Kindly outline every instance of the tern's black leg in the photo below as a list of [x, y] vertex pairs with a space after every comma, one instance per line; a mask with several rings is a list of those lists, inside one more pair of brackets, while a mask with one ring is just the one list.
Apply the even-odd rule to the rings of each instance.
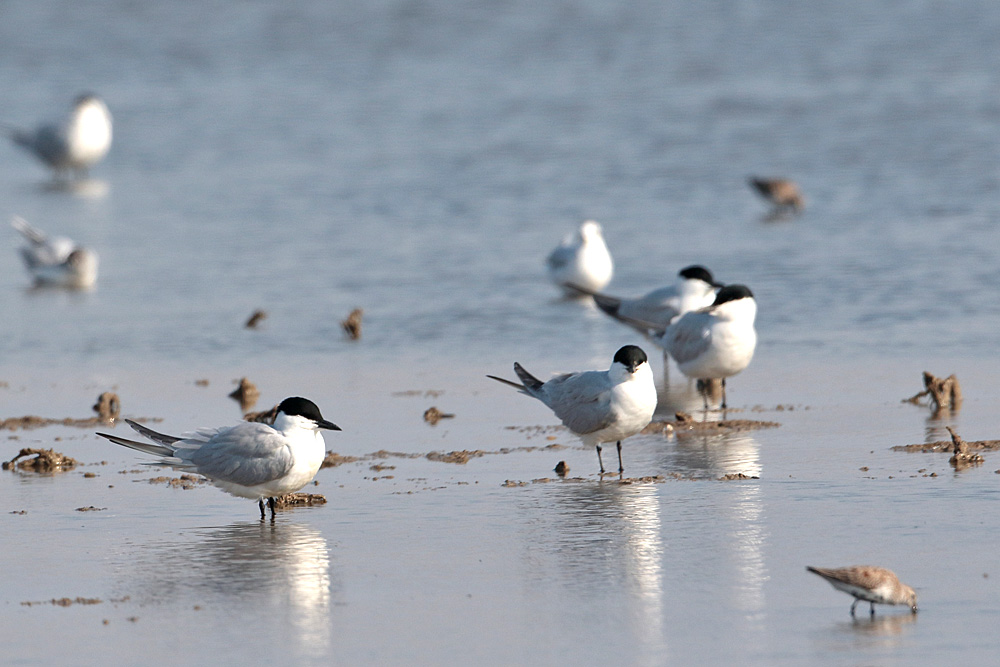
[[621, 442], [617, 440], [617, 449], [619, 464], [619, 473], [622, 474], [624, 469], [623, 467], [621, 454], [622, 448]]
[[260, 500], [259, 498], [259, 507], [261, 515], [262, 520], [266, 518], [264, 501], [262, 497]]
[[601, 453], [603, 448], [598, 444], [596, 447], [597, 454], [599, 459], [600, 471], [603, 474], [605, 471], [603, 464]]
[[853, 618], [855, 615], [855, 610], [856, 606], [860, 600], [859, 598], [856, 598], [853, 603], [850, 610], [850, 614]]
[[703, 408], [707, 418], [707, 413], [709, 409], [708, 398], [710, 390], [710, 384], [711, 380], [698, 380], [696, 383], [696, 387], [698, 391], [702, 396], [703, 400]]
[[275, 498], [271, 497], [272, 498], [268, 498], [268, 506], [270, 510], [271, 514], [272, 521], [275, 517], [275, 512], [276, 502]]
[[721, 384], [722, 386], [722, 398], [721, 409], [724, 410], [727, 408], [726, 391], [726, 380], [724, 377]]

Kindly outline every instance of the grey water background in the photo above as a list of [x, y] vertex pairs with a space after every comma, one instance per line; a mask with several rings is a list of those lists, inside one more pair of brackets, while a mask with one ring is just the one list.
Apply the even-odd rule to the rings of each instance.
[[[261, 386], [267, 406], [292, 393], [310, 396], [346, 431], [327, 437], [340, 453], [513, 448], [550, 442], [506, 427], [556, 424], [546, 409], [483, 379], [519, 360], [536, 373], [603, 367], [633, 335], [580, 303], [561, 301], [541, 269], [548, 250], [585, 218], [600, 220], [617, 266], [609, 293], [636, 295], [665, 284], [687, 263], [703, 263], [723, 281], [749, 284], [760, 303], [758, 353], [750, 368], [730, 382], [730, 402], [782, 427], [727, 437], [636, 437], [624, 447], [629, 475], [682, 474], [702, 481], [622, 486], [595, 481], [593, 455], [563, 431], [554, 433], [570, 450], [481, 457], [462, 467], [403, 459], [389, 481], [360, 463], [319, 473], [327, 507], [284, 513], [274, 527], [256, 524], [253, 507], [206, 487], [186, 492], [139, 484], [150, 473], [0, 477], [5, 517], [4, 647], [11, 663], [158, 663], [189, 659], [419, 663], [925, 664], [994, 659], [996, 638], [965, 632], [997, 622], [996, 463], [954, 475], [943, 456], [891, 453], [889, 446], [940, 439], [947, 422], [969, 439], [995, 438], [997, 405], [998, 156], [1000, 8], [985, 2], [448, 3], [431, 1], [350, 3], [5, 3], [0, 10], [2, 121], [23, 126], [58, 116], [82, 89], [102, 94], [115, 117], [115, 145], [78, 190], [53, 189], [45, 170], [11, 145], [0, 145], [0, 213], [85, 242], [102, 256], [98, 288], [88, 293], [29, 290], [12, 231], [0, 262], [0, 363], [4, 416], [81, 414], [100, 390], [116, 388], [128, 414], [161, 417], [166, 431], [232, 422], [240, 413], [226, 395], [231, 380], [247, 374]], [[870, 562], [891, 567], [919, 590], [923, 611], [915, 618], [897, 608], [850, 624], [847, 598], [804, 572], [803, 566]], [[16, 436], [6, 450], [37, 443], [94, 463], [135, 470], [138, 458], [79, 430], [53, 427]], [[898, 400], [917, 392], [921, 371], [959, 374], [968, 399], [959, 416], [941, 422]], [[749, 174], [792, 176], [809, 200], [801, 218], [773, 221], [744, 183]], [[587, 481], [502, 489], [501, 482], [545, 477], [560, 457]], [[698, 404], [674, 368], [662, 412]], [[366, 309], [363, 341], [346, 342], [337, 323], [357, 305]], [[102, 597], [102, 605], [65, 608], [19, 603], [68, 596]], [[434, 401], [458, 417], [432, 430], [419, 416]], [[241, 328], [256, 307], [270, 313], [259, 332]], [[759, 482], [713, 483], [728, 471], [759, 475]], [[37, 632], [57, 629], [66, 641], [38, 643]], [[92, 504], [107, 510], [79, 515], [72, 508]]]

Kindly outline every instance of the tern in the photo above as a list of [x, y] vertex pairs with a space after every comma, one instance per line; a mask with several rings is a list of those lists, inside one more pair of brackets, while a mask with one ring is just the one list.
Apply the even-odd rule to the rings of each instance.
[[275, 513], [275, 498], [301, 489], [314, 478], [326, 454], [325, 442], [320, 430], [342, 430], [337, 425], [324, 419], [315, 403], [302, 397], [289, 397], [279, 404], [273, 426], [257, 422], [241, 422], [233, 426], [213, 429], [200, 429], [195, 433], [179, 437], [162, 434], [129, 420], [125, 420], [133, 429], [156, 444], [143, 443], [104, 433], [97, 434], [117, 444], [160, 457], [158, 461], [147, 464], [200, 474], [209, 479], [214, 485], [235, 496], [258, 500], [261, 517], [265, 517], [264, 498], [268, 500], [272, 520]]
[[622, 298], [606, 295], [599, 292], [590, 292], [597, 306], [605, 313], [645, 335], [655, 332], [662, 332], [678, 317], [690, 311], [700, 309], [712, 304], [721, 285], [715, 281], [710, 271], [701, 265], [691, 265], [680, 271], [674, 284], [659, 288], [637, 298]]
[[543, 382], [529, 373], [517, 362], [513, 368], [523, 384], [516, 383], [492, 375], [488, 377], [518, 389], [523, 393], [541, 401], [551, 409], [567, 428], [580, 437], [586, 445], [595, 446], [598, 455], [601, 474], [605, 472], [601, 455], [603, 443], [616, 442], [619, 462], [619, 475], [624, 471], [621, 455], [621, 440], [639, 432], [650, 423], [657, 404], [657, 395], [652, 371], [643, 350], [635, 345], [626, 345], [617, 351], [608, 371], [590, 371], [562, 374]]
[[82, 289], [90, 288], [96, 283], [98, 270], [98, 258], [94, 252], [79, 245], [67, 237], [50, 237], [30, 224], [22, 218], [15, 216], [12, 220], [12, 227], [16, 230], [28, 241], [28, 245], [21, 248], [22, 257], [37, 285], [68, 287]]
[[546, 261], [549, 278], [569, 296], [581, 296], [578, 286], [588, 291], [599, 291], [610, 282], [613, 272], [612, 258], [605, 242], [600, 224], [591, 220], [583, 222], [577, 232], [566, 237], [562, 243], [549, 254]]
[[722, 379], [722, 409], [726, 408], [725, 379], [737, 374], [748, 366], [754, 354], [757, 339], [754, 324], [757, 308], [752, 292], [744, 285], [733, 284], [721, 288], [710, 306], [684, 314], [668, 327], [656, 340], [675, 361], [683, 374], [692, 379]]
[[102, 159], [109, 151], [112, 140], [112, 117], [105, 103], [96, 95], [85, 93], [77, 97], [67, 118], [60, 123], [44, 124], [33, 130], [23, 130], [7, 127], [6, 131], [14, 143], [33, 154], [54, 171], [58, 177], [72, 170], [79, 178], [85, 178], [89, 167]]
[[807, 566], [807, 570], [818, 575], [830, 583], [834, 588], [852, 595], [855, 599], [850, 610], [851, 617], [855, 616], [855, 608], [859, 601], [868, 601], [870, 605], [870, 615], [875, 616], [874, 604], [905, 605], [909, 606], [912, 613], [917, 613], [917, 597], [914, 590], [900, 581], [895, 573], [885, 568], [874, 566], [852, 566], [840, 568], [819, 568]]

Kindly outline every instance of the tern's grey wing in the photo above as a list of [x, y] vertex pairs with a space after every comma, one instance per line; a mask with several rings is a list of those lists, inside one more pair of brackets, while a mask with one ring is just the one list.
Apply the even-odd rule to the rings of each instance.
[[665, 347], [670, 354], [678, 364], [683, 364], [698, 357], [708, 349], [711, 343], [711, 329], [709, 325], [710, 314], [703, 312], [692, 312], [686, 314], [669, 327], [664, 335]]
[[547, 265], [550, 270], [557, 270], [566, 267], [573, 261], [575, 254], [575, 249], [567, 246], [559, 246], [550, 253], [546, 261]]
[[657, 302], [644, 298], [633, 301], [624, 301], [619, 308], [617, 316], [620, 320], [642, 330], [662, 331], [679, 315], [679, 309], [670, 303]]
[[595, 371], [589, 371], [558, 376], [545, 383], [543, 390], [545, 402], [569, 429], [578, 434], [587, 434], [601, 429], [609, 425], [613, 418], [610, 409], [610, 384], [607, 372]]
[[203, 431], [187, 439], [177, 442], [175, 456], [183, 461], [184, 466], [215, 480], [250, 486], [266, 483], [287, 474], [295, 462], [283, 436], [269, 425], [255, 422], [243, 422], [232, 427], [221, 429], [215, 432]]
[[30, 151], [47, 164], [57, 168], [65, 159], [67, 150], [66, 141], [61, 128], [55, 125], [45, 125], [32, 132], [16, 133], [13, 138], [15, 142]]

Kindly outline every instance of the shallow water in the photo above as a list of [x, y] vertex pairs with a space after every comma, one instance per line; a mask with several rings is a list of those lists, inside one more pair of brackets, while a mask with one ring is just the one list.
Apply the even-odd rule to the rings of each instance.
[[[1, 416], [84, 417], [100, 391], [118, 391], [127, 416], [156, 417], [166, 432], [233, 422], [240, 412], [226, 395], [241, 375], [259, 384], [263, 409], [294, 393], [312, 397], [345, 432], [326, 435], [330, 450], [357, 457], [384, 450], [418, 456], [367, 459], [320, 472], [316, 489], [330, 504], [280, 513], [275, 525], [257, 523], [255, 506], [203, 485], [187, 491], [144, 482], [157, 474], [88, 431], [59, 426], [1, 435], [6, 460], [24, 446], [56, 447], [86, 465], [55, 477], [3, 472], [0, 493], [0, 520], [7, 555], [0, 635], [10, 663], [277, 659], [302, 663], [592, 663], [931, 664], [990, 661], [999, 647], [990, 633], [968, 633], [996, 620], [996, 461], [955, 474], [944, 455], [893, 453], [891, 446], [943, 439], [950, 423], [968, 440], [995, 438], [998, 302], [988, 297], [998, 278], [996, 136], [1000, 9], [984, 4], [842, 3], [825, 8], [751, 2], [630, 4], [444, 3], [388, 0], [355, 7], [216, 3], [199, 15], [174, 5], [6, 3], [0, 29], [0, 83], [9, 93], [2, 120], [20, 125], [55, 116], [80, 89], [101, 93], [115, 115], [115, 146], [82, 188], [53, 188], [44, 170], [10, 145], [0, 145], [0, 202], [38, 226], [94, 246], [102, 261], [98, 288], [89, 294], [31, 290], [16, 252], [0, 253], [0, 292], [7, 295], [0, 347]], [[556, 424], [545, 407], [486, 379], [519, 361], [537, 374], [606, 366], [617, 346], [640, 341], [587, 305], [560, 299], [541, 271], [547, 251], [587, 216], [602, 222], [617, 268], [609, 293], [632, 295], [663, 285], [687, 263], [704, 263], [723, 281], [749, 284], [760, 302], [758, 356], [728, 387], [735, 417], [781, 422], [778, 428], [720, 436], [648, 435], [625, 442], [626, 473], [667, 479], [624, 485], [595, 477], [596, 457]], [[889, 608], [851, 623], [848, 598], [803, 569], [868, 562], [890, 567], [919, 591], [921, 613]], [[921, 371], [960, 376], [967, 401], [958, 415], [942, 422], [899, 400], [918, 392]], [[751, 174], [794, 176], [809, 200], [803, 217], [773, 221], [743, 181]], [[661, 417], [701, 405], [674, 368], [661, 394]], [[365, 308], [363, 340], [347, 342], [338, 322], [357, 306]], [[427, 460], [426, 452], [494, 451], [459, 465]], [[540, 482], [561, 459], [583, 480]], [[421, 417], [431, 404], [457, 416], [431, 428]], [[103, 600], [93, 605], [21, 604], [77, 596]], [[241, 327], [257, 307], [270, 313], [258, 331]], [[760, 480], [715, 481], [732, 472]]]

